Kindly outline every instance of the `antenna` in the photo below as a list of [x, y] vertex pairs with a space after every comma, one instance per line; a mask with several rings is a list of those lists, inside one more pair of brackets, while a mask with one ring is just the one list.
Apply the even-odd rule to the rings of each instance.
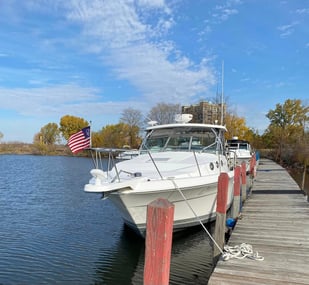
[[224, 61], [222, 61], [222, 83], [221, 81], [222, 85], [221, 100], [221, 125], [223, 125], [223, 101], [224, 95], [223, 97], [224, 91]]

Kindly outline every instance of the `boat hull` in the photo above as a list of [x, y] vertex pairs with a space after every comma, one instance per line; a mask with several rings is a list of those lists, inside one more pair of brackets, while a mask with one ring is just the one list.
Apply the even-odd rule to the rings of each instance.
[[[107, 196], [117, 208], [121, 214], [125, 224], [131, 228], [142, 236], [145, 236], [146, 229], [147, 205], [159, 198], [167, 199], [170, 202], [175, 205], [174, 214], [174, 222], [173, 229], [175, 232], [203, 223], [207, 223], [213, 221], [216, 217], [217, 182], [206, 184], [202, 184], [189, 187], [178, 187], [178, 181], [170, 181], [171, 188], [158, 191], [128, 191], [107, 193]], [[233, 199], [233, 176], [231, 172], [229, 176], [228, 207], [229, 208]]]

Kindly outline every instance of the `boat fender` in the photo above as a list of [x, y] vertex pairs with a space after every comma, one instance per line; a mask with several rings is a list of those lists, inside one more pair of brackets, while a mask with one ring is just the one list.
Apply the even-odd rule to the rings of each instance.
[[95, 180], [94, 184], [96, 185], [100, 185], [102, 180], [104, 181], [107, 178], [104, 172], [100, 169], [92, 169], [90, 172], [93, 177], [94, 181]]
[[235, 224], [236, 224], [236, 220], [232, 218], [228, 218], [226, 221], [226, 226], [229, 228], [234, 228]]

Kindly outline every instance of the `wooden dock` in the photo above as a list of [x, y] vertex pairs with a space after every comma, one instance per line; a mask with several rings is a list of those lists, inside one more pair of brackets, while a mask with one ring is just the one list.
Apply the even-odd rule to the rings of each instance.
[[225, 284], [229, 285], [238, 284], [309, 284], [309, 203], [294, 180], [290, 176], [285, 169], [274, 162], [269, 160], [261, 159], [259, 165], [257, 173], [252, 189], [252, 193], [245, 202], [242, 209], [242, 218], [239, 219], [227, 245], [233, 246], [245, 243], [252, 245], [254, 252], [258, 251], [259, 255], [264, 257], [263, 261], [248, 259], [230, 259], [226, 261], [219, 260], [212, 274], [208, 283], [210, 285]]

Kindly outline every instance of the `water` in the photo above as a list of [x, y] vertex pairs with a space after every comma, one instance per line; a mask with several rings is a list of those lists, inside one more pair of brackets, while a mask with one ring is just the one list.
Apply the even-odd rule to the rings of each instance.
[[[120, 216], [109, 200], [101, 201], [99, 194], [85, 193], [83, 187], [90, 177], [89, 171], [92, 167], [92, 161], [87, 158], [20, 155], [0, 155], [0, 162], [0, 274], [0, 284], [122, 284], [143, 284], [144, 253], [144, 240], [133, 234], [124, 226]], [[206, 284], [213, 267], [211, 242], [203, 231], [196, 229], [176, 238], [173, 242], [171, 264], [170, 284]]]

